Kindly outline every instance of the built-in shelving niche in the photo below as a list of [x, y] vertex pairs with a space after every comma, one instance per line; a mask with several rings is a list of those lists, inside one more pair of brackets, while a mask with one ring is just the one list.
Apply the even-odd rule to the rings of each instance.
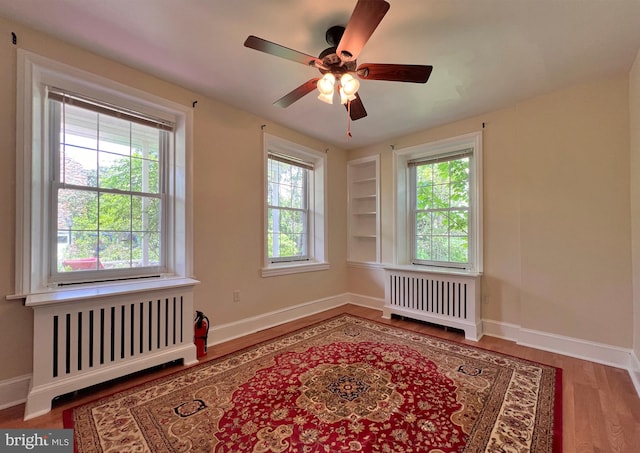
[[380, 219], [379, 214], [380, 210], [379, 187], [379, 155], [348, 161], [348, 261], [354, 263], [368, 263], [375, 264], [380, 263]]

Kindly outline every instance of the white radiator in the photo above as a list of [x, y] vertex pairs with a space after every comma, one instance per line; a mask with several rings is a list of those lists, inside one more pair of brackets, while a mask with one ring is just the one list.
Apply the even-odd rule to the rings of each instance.
[[451, 273], [444, 274], [440, 273], [390, 268], [385, 268], [385, 305], [383, 311], [383, 317], [388, 319], [393, 314], [463, 330], [467, 339], [478, 341], [482, 335], [482, 326], [480, 314], [480, 275], [464, 273], [455, 274]]
[[193, 284], [153, 290], [142, 284], [144, 289], [132, 292], [101, 294], [70, 300], [42, 303], [27, 300], [34, 310], [34, 339], [33, 376], [25, 410], [25, 420], [49, 412], [54, 397], [158, 365], [180, 359], [186, 364], [197, 363], [196, 352], [193, 342]]

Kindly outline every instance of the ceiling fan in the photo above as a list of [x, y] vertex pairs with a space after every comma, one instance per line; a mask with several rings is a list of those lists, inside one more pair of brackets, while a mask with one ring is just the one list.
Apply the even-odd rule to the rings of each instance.
[[249, 48], [316, 68], [323, 75], [309, 80], [273, 103], [284, 109], [311, 92], [317, 87], [320, 92], [318, 98], [332, 104], [334, 88], [338, 89], [342, 102], [348, 110], [350, 118], [355, 121], [368, 115], [357, 91], [359, 87], [358, 79], [421, 83], [426, 83], [432, 71], [433, 66], [365, 63], [358, 66], [356, 60], [365, 45], [389, 9], [391, 4], [383, 0], [358, 0], [354, 10], [346, 26], [333, 26], [326, 31], [326, 40], [330, 47], [321, 52], [317, 58], [252, 35], [247, 38], [244, 45]]

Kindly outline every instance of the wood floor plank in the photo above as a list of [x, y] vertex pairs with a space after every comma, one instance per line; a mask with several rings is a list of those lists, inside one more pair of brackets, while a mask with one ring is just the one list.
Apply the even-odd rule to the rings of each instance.
[[[263, 341], [269, 340], [342, 313], [348, 313], [384, 323], [395, 325], [420, 332], [555, 366], [563, 369], [563, 443], [565, 452], [596, 453], [638, 453], [640, 444], [640, 401], [627, 371], [548, 352], [525, 347], [503, 339], [485, 336], [477, 343], [466, 340], [462, 334], [409, 320], [394, 319], [388, 320], [381, 319], [379, 311], [352, 305], [346, 305], [210, 347], [207, 355], [202, 361], [211, 360]], [[76, 393], [56, 401], [51, 412], [26, 422], [22, 420], [25, 405], [20, 405], [0, 411], [0, 428], [62, 428], [62, 412], [66, 409], [77, 405], [182, 369], [182, 365], [173, 365], [147, 373], [143, 373]]]
[[567, 380], [563, 378], [563, 446], [565, 451], [577, 451], [576, 447], [575, 416], [575, 397], [573, 385], [568, 385]]

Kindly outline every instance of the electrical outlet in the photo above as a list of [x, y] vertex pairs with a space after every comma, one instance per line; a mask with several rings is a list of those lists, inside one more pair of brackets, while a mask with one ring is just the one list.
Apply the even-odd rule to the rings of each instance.
[[235, 302], [239, 302], [240, 300], [240, 291], [238, 290], [234, 290], [233, 293], [233, 301]]

